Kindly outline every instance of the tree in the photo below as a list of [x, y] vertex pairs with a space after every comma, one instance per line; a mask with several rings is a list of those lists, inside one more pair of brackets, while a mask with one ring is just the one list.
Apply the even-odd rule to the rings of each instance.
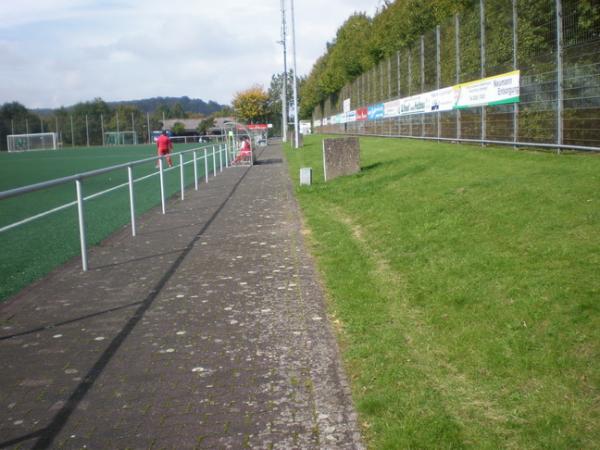
[[42, 124], [40, 116], [32, 113], [24, 106], [18, 102], [4, 103], [0, 109], [0, 148], [6, 149], [6, 135], [15, 133], [13, 134], [36, 133], [41, 132]]
[[172, 128], [172, 130], [173, 134], [178, 136], [180, 135], [184, 135], [185, 133], [185, 125], [181, 122], [175, 122]]
[[169, 118], [182, 119], [184, 119], [188, 117], [188, 116], [180, 102], [176, 102], [170, 109], [169, 114]]
[[[272, 76], [271, 83], [268, 92], [268, 99], [267, 104], [268, 116], [267, 121], [273, 124], [273, 129], [272, 131], [275, 135], [281, 133], [282, 111], [282, 94], [284, 79], [284, 73], [279, 73]], [[286, 111], [289, 113], [293, 98], [292, 91], [293, 93], [293, 71], [289, 71], [286, 82], [287, 86], [287, 106]]]
[[202, 120], [198, 125], [196, 129], [199, 134], [204, 135], [208, 134], [208, 131], [212, 126], [213, 128], [215, 120], [214, 117], [209, 117], [207, 118]]
[[254, 85], [254, 86], [244, 91], [238, 92], [233, 100], [233, 106], [237, 116], [244, 121], [251, 122], [262, 120], [264, 120], [267, 113], [269, 96], [260, 85]]

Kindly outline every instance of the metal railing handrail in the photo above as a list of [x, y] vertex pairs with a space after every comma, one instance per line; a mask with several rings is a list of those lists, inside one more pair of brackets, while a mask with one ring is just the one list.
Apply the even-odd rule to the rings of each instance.
[[[132, 236], [136, 236], [135, 204], [133, 187], [134, 183], [153, 176], [159, 175], [160, 181], [162, 214], [166, 213], [165, 205], [166, 197], [164, 179], [164, 173], [180, 167], [180, 181], [181, 199], [184, 199], [185, 186], [184, 179], [184, 165], [194, 164], [194, 179], [195, 189], [198, 190], [197, 151], [204, 151], [204, 181], [208, 182], [209, 175], [208, 158], [208, 151], [212, 149], [212, 168], [213, 176], [217, 176], [217, 157], [219, 170], [223, 172], [223, 167], [229, 167], [230, 151], [226, 143], [218, 143], [193, 148], [170, 154], [172, 156], [179, 156], [179, 165], [165, 169], [163, 162], [165, 155], [151, 157], [94, 170], [9, 190], [0, 192], [0, 200], [70, 182], [75, 181], [77, 200], [54, 208], [0, 228], [0, 233], [73, 206], [77, 206], [79, 227], [82, 267], [83, 271], [87, 271], [88, 267], [87, 260], [87, 242], [85, 228], [84, 202], [129, 185], [129, 199], [131, 219]], [[117, 185], [103, 191], [97, 192], [88, 196], [84, 196], [82, 183], [84, 179], [103, 174], [126, 168], [128, 173], [128, 182]], [[152, 173], [137, 179], [133, 180], [133, 167], [151, 161], [158, 161], [158, 172]], [[185, 162], [183, 156], [188, 153], [193, 153], [193, 160]]]
[[[120, 169], [137, 166], [151, 161], [155, 161], [162, 157], [158, 156], [154, 156], [148, 158], [142, 159], [94, 170], [54, 179], [4, 191], [0, 191], [0, 200], [19, 195], [32, 192], [70, 182], [108, 173]], [[217, 144], [211, 144], [169, 154], [174, 156], [200, 150], [216, 145]]]

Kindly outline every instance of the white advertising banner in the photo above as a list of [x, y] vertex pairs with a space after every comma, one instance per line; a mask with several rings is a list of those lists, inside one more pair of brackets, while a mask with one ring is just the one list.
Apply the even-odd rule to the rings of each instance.
[[401, 101], [398, 99], [399, 100], [395, 100], [385, 103], [384, 104], [384, 117], [386, 118], [391, 117], [395, 117], [399, 115], [400, 115], [400, 105]]
[[519, 102], [520, 90], [520, 70], [508, 73], [458, 85], [460, 91], [455, 106], [456, 109], [460, 109], [478, 106], [491, 105], [495, 105]]
[[350, 111], [351, 109], [351, 99], [349, 98], [344, 100], [343, 101], [343, 112], [346, 113]]

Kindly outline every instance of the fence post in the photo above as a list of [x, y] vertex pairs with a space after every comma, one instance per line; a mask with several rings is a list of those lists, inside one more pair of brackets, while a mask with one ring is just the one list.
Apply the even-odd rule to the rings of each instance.
[[[563, 26], [562, 19], [563, 15], [562, 10], [562, 0], [556, 0], [556, 30], [557, 52], [557, 130], [557, 144], [562, 145], [563, 143], [563, 65]], [[561, 151], [559, 146], [557, 153]]]
[[223, 157], [222, 146], [220, 145], [218, 146], [219, 162], [219, 172], [222, 172], [223, 168]]
[[159, 168], [160, 187], [161, 193], [161, 200], [162, 214], [166, 214], [165, 201], [164, 175], [163, 164], [163, 159], [164, 158], [160, 157], [158, 158]]
[[[411, 96], [412, 90], [412, 46], [408, 51], [408, 59], [407, 57], [408, 65], [408, 96]], [[412, 114], [409, 114], [407, 118], [408, 118], [409, 124], [409, 136], [413, 136], [412, 122], [413, 122], [412, 118]]]
[[397, 61], [397, 95], [400, 99], [401, 97], [401, 76], [400, 51], [396, 51]]
[[[424, 93], [425, 89], [425, 83], [424, 68], [425, 64], [424, 45], [424, 35], [420, 35], [420, 61], [421, 83], [421, 88], [420, 93]], [[425, 133], [425, 115], [423, 111], [421, 114], [421, 136], [424, 137]]]
[[[512, 0], [512, 4], [513, 46], [513, 70], [517, 70], [518, 64], [518, 56], [517, 52], [518, 48], [518, 19], [517, 0]], [[513, 103], [513, 142], [517, 143], [519, 130], [518, 129], [518, 125], [519, 103]], [[514, 144], [513, 148], [515, 149], [518, 147]]]
[[84, 272], [88, 270], [87, 252], [86, 237], [85, 227], [84, 210], [84, 202], [82, 188], [82, 183], [81, 179], [75, 179], [76, 187], [77, 202], [78, 212], [78, 217], [80, 236], [81, 257], [82, 263], [82, 269]]
[[387, 66], [388, 72], [387, 71], [388, 90], [388, 100], [390, 100], [392, 96], [391, 89], [391, 57], [388, 57], [387, 60]]
[[213, 165], [213, 176], [216, 176], [216, 160], [215, 145], [212, 146], [213, 154], [213, 159], [212, 157]]
[[136, 232], [135, 209], [134, 195], [133, 180], [133, 173], [132, 166], [130, 165], [127, 167], [128, 173], [129, 195], [130, 201], [131, 225], [132, 229], [132, 236], [136, 237]]
[[[461, 61], [460, 56], [460, 19], [458, 14], [455, 14], [455, 55], [456, 77], [456, 84], [458, 85], [460, 82]], [[456, 138], [459, 142], [461, 138], [461, 113], [460, 109], [456, 109]]]
[[[440, 38], [440, 25], [437, 25], [436, 28], [436, 89], [439, 90], [441, 82], [441, 64], [440, 45], [441, 47]], [[439, 108], [436, 114], [437, 122], [437, 134], [438, 142], [441, 135], [441, 118]]]
[[[485, 70], [486, 60], [486, 45], [485, 22], [485, 0], [480, 0], [480, 49], [481, 71], [481, 79], [485, 78], [486, 74], [486, 68]], [[487, 139], [486, 127], [487, 123], [487, 110], [485, 105], [481, 105], [481, 138], [482, 142], [481, 145], [484, 146], [485, 145], [483, 141]]]
[[205, 177], [205, 181], [208, 185], [209, 172], [208, 165], [207, 152], [207, 148], [205, 148], [204, 151], [204, 159]]
[[184, 174], [184, 161], [183, 154], [181, 153], [179, 154], [180, 170], [180, 180], [181, 196], [181, 200], [184, 200], [185, 196]]
[[226, 145], [220, 144], [220, 145], [223, 149], [224, 153], [225, 163], [226, 168], [230, 167], [229, 166], [229, 153], [228, 148]]
[[197, 155], [195, 149], [193, 152], [193, 156], [194, 174], [195, 190], [198, 190], [198, 180], [197, 161]]

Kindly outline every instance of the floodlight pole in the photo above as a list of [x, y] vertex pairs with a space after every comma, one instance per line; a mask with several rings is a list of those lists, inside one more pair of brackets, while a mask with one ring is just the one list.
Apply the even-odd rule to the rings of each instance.
[[74, 147], [74, 132], [73, 121], [73, 117], [74, 116], [70, 115], [70, 119], [71, 133], [71, 147]]
[[100, 114], [101, 122], [102, 140], [102, 146], [105, 146], [105, 133], [104, 124], [103, 115], [102, 113]]
[[148, 138], [148, 142], [149, 144], [152, 143], [151, 133], [150, 126], [149, 113], [147, 113], [147, 120]]
[[285, 0], [281, 0], [282, 28], [282, 39], [281, 43], [283, 47], [283, 57], [284, 69], [282, 81], [282, 141], [287, 142], [288, 115], [287, 106], [287, 59], [286, 36]]
[[89, 127], [88, 116], [86, 113], [85, 117], [86, 127], [86, 139], [87, 147], [91, 146], [90, 145], [89, 132]]
[[294, 111], [294, 148], [299, 149], [299, 139], [298, 110], [297, 87], [297, 76], [296, 53], [295, 24], [294, 11], [294, 0], [290, 0], [291, 6], [292, 30], [292, 38], [293, 60], [293, 89]]

